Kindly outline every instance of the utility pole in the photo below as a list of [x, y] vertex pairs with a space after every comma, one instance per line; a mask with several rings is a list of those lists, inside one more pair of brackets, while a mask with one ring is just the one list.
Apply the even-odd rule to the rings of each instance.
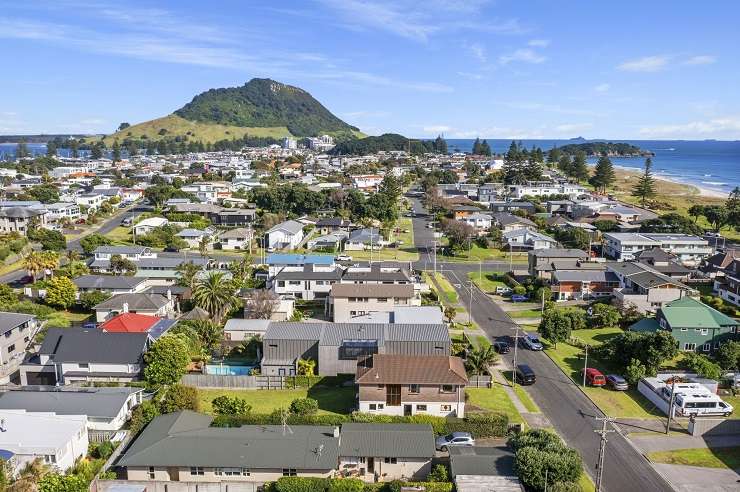
[[608, 441], [606, 437], [608, 433], [616, 432], [614, 429], [607, 430], [607, 424], [614, 422], [614, 419], [610, 417], [607, 416], [603, 417], [595, 417], [596, 420], [602, 421], [602, 429], [595, 429], [594, 432], [601, 435], [597, 468], [597, 474], [595, 488], [595, 492], [601, 492], [601, 488], [603, 479], [603, 470], [606, 444]]
[[586, 372], [587, 368], [588, 352], [588, 344], [586, 344], [585, 349], [584, 369], [583, 370], [583, 383], [582, 385], [585, 389], [586, 383]]
[[516, 384], [516, 375], [517, 357], [517, 353], [519, 333], [519, 326], [517, 323], [514, 341], [514, 353], [513, 357], [512, 380], [512, 388], [514, 388]]
[[434, 266], [433, 267], [434, 274], [436, 277], [437, 267], [437, 242], [435, 239], [433, 242], [433, 262]]
[[469, 291], [469, 296], [468, 317], [468, 322], [472, 327], [472, 309], [473, 287], [473, 282], [474, 281], [470, 280], [469, 285], [470, 293]]
[[671, 396], [669, 401], [668, 416], [667, 422], [666, 429], [665, 433], [669, 435], [672, 418], [674, 412], [675, 392], [676, 376], [673, 374], [672, 379]]

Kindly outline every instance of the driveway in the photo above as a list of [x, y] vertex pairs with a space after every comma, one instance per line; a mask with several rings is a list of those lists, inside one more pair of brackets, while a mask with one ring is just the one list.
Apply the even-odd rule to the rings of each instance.
[[[733, 470], [698, 467], [678, 465], [660, 464], [654, 464], [653, 467], [664, 479], [672, 485], [673, 489], [679, 492], [737, 492], [740, 488], [740, 474]], [[646, 488], [637, 490], [650, 490]]]

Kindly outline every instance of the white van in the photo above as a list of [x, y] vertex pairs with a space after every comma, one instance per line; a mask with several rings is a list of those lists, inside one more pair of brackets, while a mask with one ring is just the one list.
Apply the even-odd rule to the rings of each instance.
[[[729, 416], [733, 412], [734, 408], [729, 404], [725, 402], [717, 395], [709, 390], [701, 384], [693, 383], [676, 383], [674, 406], [676, 415], [688, 417], [690, 416], [717, 415]], [[670, 402], [671, 389], [670, 384], [662, 388], [663, 398]]]

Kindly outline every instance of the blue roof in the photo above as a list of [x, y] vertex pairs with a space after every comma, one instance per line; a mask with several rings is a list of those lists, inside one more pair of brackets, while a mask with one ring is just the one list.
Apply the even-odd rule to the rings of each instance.
[[291, 254], [269, 254], [266, 260], [268, 265], [292, 264], [302, 265], [309, 263], [323, 265], [330, 265], [334, 263], [335, 259], [333, 255], [313, 255]]
[[163, 319], [158, 321], [155, 325], [151, 327], [148, 333], [155, 340], [161, 336], [170, 328], [177, 323], [177, 320], [167, 319]]
[[3, 461], [8, 461], [14, 457], [16, 455], [11, 451], [3, 449], [0, 449], [0, 459], [5, 460]]

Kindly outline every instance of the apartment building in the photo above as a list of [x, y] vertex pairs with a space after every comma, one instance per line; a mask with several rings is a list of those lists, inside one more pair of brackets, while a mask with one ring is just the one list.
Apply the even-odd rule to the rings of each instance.
[[0, 332], [3, 336], [0, 339], [0, 384], [7, 384], [14, 380], [16, 380], [20, 366], [25, 356], [26, 350], [29, 344], [40, 327], [40, 324], [36, 317], [31, 315], [18, 313], [0, 312]]
[[692, 235], [667, 233], [605, 233], [603, 237], [604, 255], [619, 261], [632, 261], [638, 252], [656, 247], [672, 254], [683, 264], [687, 266], [694, 266], [713, 253], [713, 248], [709, 245], [707, 240]]
[[421, 298], [414, 290], [414, 286], [409, 284], [333, 284], [327, 307], [334, 322], [339, 323], [351, 322], [352, 318], [375, 312], [388, 312], [399, 306], [421, 306]]

